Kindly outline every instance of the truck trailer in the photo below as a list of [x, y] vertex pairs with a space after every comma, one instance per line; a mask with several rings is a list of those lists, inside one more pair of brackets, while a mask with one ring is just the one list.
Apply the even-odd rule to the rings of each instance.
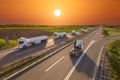
[[43, 36], [33, 37], [31, 38], [21, 37], [18, 39], [19, 45], [18, 43], [18, 48], [23, 48], [28, 47], [34, 44], [41, 44], [43, 42], [47, 42], [48, 38], [49, 37], [45, 35]]

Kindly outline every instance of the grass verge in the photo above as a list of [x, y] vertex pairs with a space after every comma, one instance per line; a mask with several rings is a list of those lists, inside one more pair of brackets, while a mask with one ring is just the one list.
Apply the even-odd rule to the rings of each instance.
[[107, 46], [107, 50], [109, 54], [109, 58], [110, 70], [111, 76], [111, 80], [120, 80], [120, 38], [118, 39], [117, 39], [113, 41], [110, 42]]
[[114, 36], [120, 34], [120, 28], [112, 27], [104, 26], [103, 29], [103, 36], [105, 37], [110, 36]]

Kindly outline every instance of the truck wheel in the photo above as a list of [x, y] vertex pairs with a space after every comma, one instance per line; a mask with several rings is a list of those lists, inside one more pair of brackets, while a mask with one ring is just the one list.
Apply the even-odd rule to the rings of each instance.
[[28, 46], [24, 45], [23, 48], [26, 48]]
[[56, 38], [53, 39], [56, 40]]

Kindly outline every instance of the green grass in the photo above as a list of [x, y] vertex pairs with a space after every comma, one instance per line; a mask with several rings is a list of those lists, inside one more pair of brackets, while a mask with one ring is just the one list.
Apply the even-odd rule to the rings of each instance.
[[72, 30], [79, 31], [79, 29], [74, 29], [76, 28], [72, 29], [73, 28], [69, 29], [46, 29], [43, 31], [54, 32], [64, 32], [68, 33]]
[[68, 33], [72, 30], [79, 31], [79, 29], [84, 28], [84, 29], [88, 27], [80, 26], [62, 26], [60, 27], [54, 27], [47, 29], [43, 29], [44, 31], [53, 32], [64, 32]]
[[[51, 24], [51, 26], [45, 25], [27, 25], [29, 26], [25, 25], [8, 25], [10, 26], [6, 25], [1, 25], [0, 28], [0, 30], [15, 30], [13, 29], [18, 30], [41, 30], [49, 32], [54, 32], [52, 33], [57, 32], [64, 32], [68, 33], [72, 30], [79, 31], [79, 29], [83, 28], [84, 29], [88, 27], [89, 26], [83, 25], [56, 25], [52, 26]], [[49, 36], [49, 38], [52, 38], [52, 36]]]
[[8, 48], [13, 47], [17, 45], [17, 41], [15, 40], [9, 40], [9, 43], [7, 44], [4, 39], [0, 39], [0, 50]]
[[120, 28], [113, 27], [111, 28], [106, 26], [104, 27], [103, 28], [103, 32], [104, 36], [112, 36], [120, 34]]
[[109, 55], [109, 61], [110, 65], [111, 69], [110, 67], [111, 76], [111, 80], [120, 80], [120, 39], [116, 39], [118, 40], [115, 40], [109, 43], [107, 47], [107, 48]]
[[[58, 26], [54, 27], [56, 26], [53, 27], [45, 28], [42, 30], [49, 32], [54, 32], [52, 33], [57, 32], [67, 32], [65, 33], [69, 34], [71, 30], [74, 30], [78, 32], [79, 30], [79, 29], [83, 28], [84, 29], [88, 27], [82, 26], [62, 26], [56, 27]], [[50, 38], [54, 37], [52, 36], [54, 35], [50, 36], [48, 37]]]
[[[0, 29], [2, 30], [3, 29], [24, 29], [22, 30], [27, 29], [38, 29], [51, 31], [54, 32], [51, 30], [61, 29], [70, 29], [73, 28], [71, 29], [79, 28], [77, 29], [82, 28], [86, 28], [87, 26], [73, 25], [53, 25], [55, 26], [49, 25], [51, 26], [45, 25], [8, 25], [10, 26], [6, 25], [0, 25]], [[59, 31], [60, 30], [58, 30], [58, 31]]]

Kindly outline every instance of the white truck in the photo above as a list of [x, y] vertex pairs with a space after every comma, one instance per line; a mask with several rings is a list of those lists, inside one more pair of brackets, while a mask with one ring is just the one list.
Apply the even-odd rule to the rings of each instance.
[[60, 32], [62, 33], [55, 32], [54, 35], [54, 40], [61, 38], [66, 36], [66, 32]]
[[74, 47], [71, 51], [70, 49], [70, 55], [73, 56], [80, 56], [81, 53], [82, 55], [83, 51], [82, 52], [83, 45], [83, 41], [81, 40], [75, 40], [74, 43]]
[[72, 35], [76, 35], [76, 31], [74, 30], [73, 30], [69, 33]]
[[45, 42], [47, 42], [48, 38], [49, 37], [45, 35], [43, 36], [34, 37], [30, 38], [22, 37], [18, 39], [19, 45], [18, 43], [18, 48], [23, 48], [28, 47], [34, 44], [40, 44], [44, 41]]
[[80, 33], [84, 33], [86, 31], [84, 29], [80, 29]]

